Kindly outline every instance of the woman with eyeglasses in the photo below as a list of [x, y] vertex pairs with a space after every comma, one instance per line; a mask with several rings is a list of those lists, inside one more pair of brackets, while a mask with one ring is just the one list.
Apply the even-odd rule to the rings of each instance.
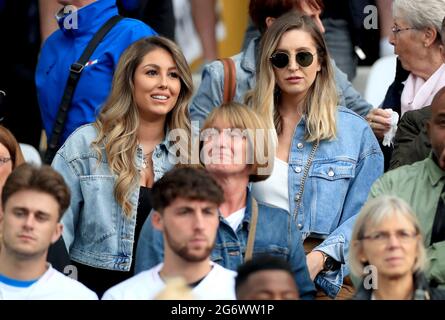
[[[24, 162], [24, 158], [21, 150], [19, 144], [11, 132], [6, 128], [0, 125], [0, 196], [4, 184], [11, 171]], [[1, 198], [0, 203], [1, 205]]]
[[277, 136], [277, 153], [272, 174], [267, 180], [253, 184], [253, 196], [262, 201], [289, 211], [302, 234], [307, 255], [306, 259], [311, 278], [321, 290], [318, 297], [352, 297], [351, 287], [345, 286], [342, 292], [343, 279], [349, 274], [345, 264], [347, 257], [349, 240], [355, 216], [359, 211], [366, 199], [371, 185], [383, 173], [383, 158], [376, 138], [364, 119], [355, 113], [337, 104], [338, 100], [330, 60], [322, 34], [309, 17], [290, 13], [275, 21], [265, 34], [262, 39], [256, 86], [248, 100], [258, 113], [264, 116], [269, 128], [274, 128]]
[[[390, 108], [397, 112], [401, 117], [410, 111], [422, 109], [431, 104], [433, 98], [440, 88], [445, 87], [445, 65], [441, 51], [443, 32], [442, 22], [445, 16], [445, 0], [393, 0], [393, 26], [389, 41], [394, 47], [394, 53], [398, 56], [399, 64], [395, 81], [389, 88], [382, 104], [382, 108]], [[412, 142], [420, 133], [425, 117], [420, 113], [416, 112], [417, 115], [405, 115], [414, 119], [401, 119], [399, 127], [404, 127], [397, 133], [404, 136], [396, 137], [394, 152], [398, 153], [399, 142], [405, 145]], [[371, 110], [366, 117], [376, 135], [381, 138], [390, 130], [390, 114], [380, 108]], [[388, 150], [388, 159], [391, 158], [391, 169], [399, 166], [417, 161], [424, 158], [414, 159], [411, 154], [412, 148], [416, 148], [416, 144], [410, 144], [401, 154], [397, 155]]]
[[363, 300], [445, 300], [445, 291], [430, 287], [423, 273], [427, 264], [426, 251], [424, 247], [419, 223], [408, 204], [401, 199], [393, 196], [382, 196], [370, 200], [363, 208], [357, 218], [352, 235], [349, 258], [350, 267], [353, 274], [361, 279], [359, 288], [353, 299]]

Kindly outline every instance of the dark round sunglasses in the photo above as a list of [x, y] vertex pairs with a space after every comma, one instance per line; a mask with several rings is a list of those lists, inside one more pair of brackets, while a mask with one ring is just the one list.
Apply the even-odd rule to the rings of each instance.
[[[284, 52], [275, 52], [270, 58], [270, 60], [273, 66], [280, 69], [285, 67], [289, 64], [290, 58], [288, 53]], [[302, 67], [306, 67], [310, 66], [313, 62], [314, 58], [314, 54], [308, 51], [303, 51], [296, 53], [295, 57], [297, 64]]]

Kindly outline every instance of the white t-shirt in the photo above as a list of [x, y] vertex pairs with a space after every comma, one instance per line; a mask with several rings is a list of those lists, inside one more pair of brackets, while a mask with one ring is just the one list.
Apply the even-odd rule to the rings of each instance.
[[224, 218], [229, 225], [230, 225], [232, 229], [236, 232], [238, 227], [241, 223], [245, 215], [245, 210], [246, 208], [245, 207], [229, 215], [228, 217]]
[[47, 271], [34, 283], [27, 287], [16, 286], [9, 283], [8, 284], [0, 280], [0, 300], [4, 299], [5, 300], [98, 300], [97, 294], [79, 282], [61, 273], [49, 266]]
[[284, 209], [289, 211], [288, 181], [288, 163], [278, 158], [275, 158], [274, 165], [272, 173], [269, 178], [263, 181], [257, 182], [252, 184], [252, 196], [259, 201], [263, 202], [272, 206]]
[[[140, 273], [114, 286], [106, 291], [101, 300], [153, 300], [156, 295], [166, 286], [158, 273], [162, 269], [163, 263], [161, 263], [149, 270]], [[226, 269], [215, 263], [211, 262], [213, 268], [201, 282], [191, 290], [193, 294], [198, 300], [235, 300], [235, 280], [236, 272]]]

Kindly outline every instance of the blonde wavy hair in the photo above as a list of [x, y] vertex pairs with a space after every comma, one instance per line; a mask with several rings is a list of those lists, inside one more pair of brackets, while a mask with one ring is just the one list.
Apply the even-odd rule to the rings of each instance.
[[[98, 135], [92, 146], [98, 153], [98, 164], [102, 159], [101, 149], [104, 149], [110, 169], [117, 177], [114, 189], [114, 195], [117, 201], [122, 207], [126, 216], [131, 217], [132, 205], [128, 199], [132, 191], [138, 186], [140, 177], [135, 162], [135, 156], [138, 144], [137, 137], [137, 132], [139, 125], [139, 112], [134, 97], [134, 72], [148, 53], [159, 48], [163, 49], [170, 53], [177, 67], [181, 85], [179, 96], [175, 105], [166, 118], [165, 128], [170, 130], [181, 129], [189, 137], [190, 125], [188, 114], [188, 104], [193, 92], [193, 83], [190, 69], [184, 56], [179, 47], [173, 42], [163, 37], [156, 36], [142, 39], [134, 43], [124, 51], [116, 68], [112, 84], [111, 92], [94, 125], [97, 129]], [[189, 159], [189, 146], [180, 147], [180, 150], [187, 154], [179, 155]], [[188, 143], [189, 139], [179, 139], [179, 144]]]
[[318, 62], [320, 63], [321, 69], [318, 73], [313, 84], [309, 89], [304, 100], [303, 112], [306, 116], [306, 134], [305, 139], [310, 142], [320, 140], [336, 138], [336, 114], [338, 99], [331, 62], [323, 36], [311, 18], [292, 11], [275, 20], [262, 37], [260, 48], [260, 54], [257, 65], [257, 79], [255, 88], [246, 96], [246, 102], [250, 105], [260, 114], [264, 116], [268, 126], [276, 129], [278, 136], [282, 131], [282, 119], [278, 110], [280, 102], [280, 89], [276, 83], [273, 67], [269, 59], [275, 52], [284, 33], [295, 29], [304, 31], [310, 34], [316, 46]]

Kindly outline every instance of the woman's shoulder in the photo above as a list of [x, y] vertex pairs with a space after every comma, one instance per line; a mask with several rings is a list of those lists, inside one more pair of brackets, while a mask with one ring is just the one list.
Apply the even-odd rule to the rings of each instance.
[[369, 126], [366, 120], [361, 116], [355, 112], [343, 106], [338, 106], [337, 109], [337, 115], [338, 121], [342, 122], [346, 121], [349, 123], [361, 126], [365, 126], [369, 127]]
[[92, 124], [86, 124], [76, 129], [67, 139], [60, 149], [59, 152], [71, 157], [81, 154], [85, 154], [89, 153], [92, 149], [91, 145], [93, 141], [97, 138], [97, 131], [96, 127]]
[[66, 144], [76, 145], [84, 143], [88, 143], [89, 144], [97, 138], [97, 130], [93, 123], [89, 123], [91, 124], [86, 124], [81, 126], [74, 131], [67, 139], [65, 143]]
[[368, 123], [363, 117], [351, 110], [340, 105], [337, 109], [337, 130], [339, 135], [346, 134], [354, 133], [354, 136], [361, 135], [359, 134], [374, 136], [373, 132]]

